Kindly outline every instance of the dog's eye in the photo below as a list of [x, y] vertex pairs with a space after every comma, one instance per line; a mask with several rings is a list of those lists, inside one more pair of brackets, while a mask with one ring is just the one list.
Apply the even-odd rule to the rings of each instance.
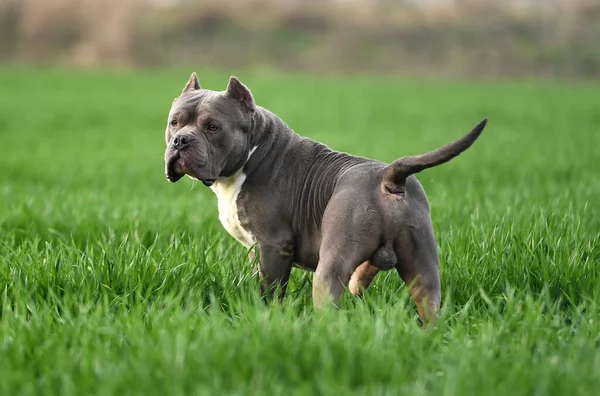
[[213, 131], [213, 132], [218, 130], [219, 128], [219, 126], [213, 123], [209, 123], [207, 126], [207, 130], [212, 131]]
[[177, 120], [172, 120], [170, 123], [171, 126], [176, 127], [178, 123]]

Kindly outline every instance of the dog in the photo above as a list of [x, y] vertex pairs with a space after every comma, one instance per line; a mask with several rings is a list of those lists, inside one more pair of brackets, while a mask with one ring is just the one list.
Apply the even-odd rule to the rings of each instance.
[[314, 271], [312, 296], [315, 309], [337, 304], [342, 293], [347, 287], [353, 295], [361, 295], [369, 286], [378, 272], [394, 269], [409, 287], [424, 327], [437, 318], [440, 306], [439, 256], [426, 195], [414, 174], [449, 161], [470, 147], [479, 136], [486, 125], [486, 118], [460, 139], [426, 154], [402, 157], [389, 164], [332, 150], [325, 145], [298, 135], [273, 113], [257, 105], [250, 90], [232, 75], [225, 91], [214, 91], [201, 88], [197, 75], [193, 73], [179, 96], [175, 99], [170, 110], [166, 130], [165, 173], [169, 182], [178, 182], [185, 174], [211, 188], [218, 198], [219, 219], [227, 232], [248, 249], [257, 248], [262, 295], [268, 300], [277, 295], [283, 298], [292, 267]]

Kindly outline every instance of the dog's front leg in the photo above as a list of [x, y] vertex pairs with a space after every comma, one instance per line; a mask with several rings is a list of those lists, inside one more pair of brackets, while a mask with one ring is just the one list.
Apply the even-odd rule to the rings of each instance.
[[259, 251], [259, 271], [261, 282], [261, 293], [266, 303], [273, 297], [277, 296], [282, 299], [284, 298], [292, 266], [293, 256], [293, 248], [290, 244], [284, 243], [266, 244], [268, 243], [259, 243], [258, 247]]

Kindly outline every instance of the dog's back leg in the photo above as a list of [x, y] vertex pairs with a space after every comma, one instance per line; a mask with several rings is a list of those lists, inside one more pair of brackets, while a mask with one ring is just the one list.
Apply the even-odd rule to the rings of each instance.
[[396, 253], [399, 259], [396, 269], [402, 279], [410, 289], [410, 293], [415, 301], [424, 328], [436, 320], [440, 308], [441, 292], [439, 274], [439, 258], [431, 224], [429, 223], [418, 229], [409, 229], [402, 233], [396, 244]]
[[337, 306], [342, 293], [348, 286], [352, 275], [360, 265], [370, 259], [374, 252], [379, 248], [381, 231], [373, 219], [374, 214], [360, 205], [356, 205], [356, 191], [350, 191], [339, 193], [331, 199], [324, 213], [322, 224], [322, 237], [319, 255], [319, 262], [313, 278], [313, 301], [317, 309], [328, 303], [332, 303]]
[[358, 296], [362, 296], [364, 292], [368, 289], [375, 277], [380, 270], [376, 266], [371, 265], [369, 261], [366, 261], [359, 265], [353, 273], [349, 282], [349, 289], [352, 294]]

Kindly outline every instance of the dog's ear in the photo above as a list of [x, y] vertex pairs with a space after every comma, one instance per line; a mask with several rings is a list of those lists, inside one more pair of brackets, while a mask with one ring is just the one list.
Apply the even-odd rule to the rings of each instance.
[[189, 80], [182, 91], [182, 94], [188, 91], [193, 90], [197, 90], [201, 88], [200, 85], [199, 80], [195, 72], [193, 72]]
[[253, 112], [255, 111], [255, 105], [253, 97], [249, 89], [235, 77], [231, 75], [227, 88], [227, 94], [233, 98], [241, 103], [248, 111]]

